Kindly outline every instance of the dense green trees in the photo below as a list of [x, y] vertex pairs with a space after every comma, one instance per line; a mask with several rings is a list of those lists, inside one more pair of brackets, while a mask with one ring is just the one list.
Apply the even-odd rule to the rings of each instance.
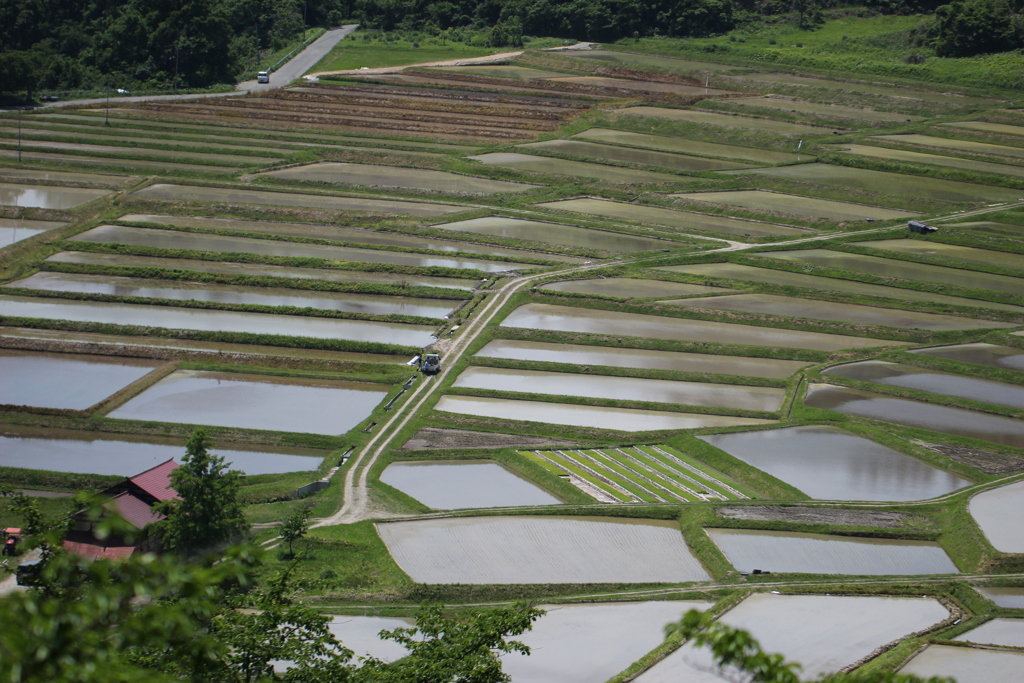
[[938, 55], [944, 57], [967, 57], [979, 54], [1002, 52], [1024, 46], [1024, 18], [1020, 13], [1020, 7], [1015, 8], [1006, 0], [956, 0], [950, 4], [939, 7], [936, 11], [936, 29], [935, 48]]

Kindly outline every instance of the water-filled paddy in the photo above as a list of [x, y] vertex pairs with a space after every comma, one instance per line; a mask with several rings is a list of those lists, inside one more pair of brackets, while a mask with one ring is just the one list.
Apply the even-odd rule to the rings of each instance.
[[338, 615], [331, 618], [328, 628], [343, 646], [352, 650], [354, 654], [353, 663], [357, 663], [358, 658], [368, 655], [388, 663], [400, 659], [408, 654], [405, 647], [394, 641], [381, 639], [378, 634], [383, 630], [393, 630], [397, 628], [409, 628], [415, 625], [414, 619], [398, 617], [359, 616]]
[[589, 158], [665, 167], [685, 171], [714, 171], [745, 168], [747, 164], [677, 154], [666, 152], [639, 149], [575, 140], [560, 139], [520, 145], [516, 148], [527, 151], [539, 150]]
[[531, 303], [518, 308], [500, 324], [505, 327], [511, 327], [597, 334], [645, 337], [689, 341], [766, 346], [779, 346], [829, 351], [847, 348], [868, 348], [878, 346], [904, 345], [901, 343], [868, 338], [732, 324], [719, 322], [638, 314]]
[[50, 291], [92, 293], [119, 296], [187, 301], [194, 300], [229, 304], [297, 307], [376, 315], [406, 315], [433, 318], [445, 318], [459, 302], [451, 300], [344, 293], [321, 292], [265, 287], [252, 287], [113, 276], [40, 272], [4, 286]]
[[966, 363], [984, 365], [992, 367], [1005, 368], [1024, 371], [1024, 350], [991, 344], [983, 343], [969, 343], [956, 345], [912, 350], [911, 353], [918, 353]]
[[48, 353], [6, 350], [0, 352], [0, 404], [76, 410], [84, 410], [140, 379], [162, 364], [158, 361], [77, 354]]
[[452, 386], [458, 387], [565, 396], [579, 396], [627, 401], [643, 401], [689, 405], [701, 405], [760, 411], [777, 411], [785, 396], [785, 390], [776, 388], [648, 379], [482, 367], [470, 367], [462, 373]]
[[[165, 161], [152, 161], [127, 159], [108, 157], [98, 157], [88, 156], [86, 152], [78, 152], [70, 149], [67, 154], [62, 154], [25, 150], [22, 155], [25, 161], [41, 161], [122, 168], [133, 171], [145, 169], [154, 169], [154, 172], [179, 171], [219, 174], [230, 174], [237, 170], [235, 167], [207, 165], [189, 164]], [[18, 155], [17, 151], [2, 149], [0, 153], [0, 158], [14, 159]]]
[[25, 219], [5, 218], [0, 218], [0, 248], [5, 247], [55, 228], [65, 225], [65, 223], [53, 221], [41, 221]]
[[691, 230], [710, 231], [738, 235], [760, 236], [771, 235], [808, 235], [807, 231], [782, 225], [703, 214], [644, 205], [623, 203], [600, 199], [584, 198], [538, 203], [538, 207], [594, 215], [607, 218], [635, 221]]
[[465, 396], [443, 396], [434, 407], [438, 411], [492, 418], [604, 429], [629, 432], [768, 424], [770, 420], [672, 412], [526, 401]]
[[559, 504], [561, 501], [536, 485], [494, 462], [477, 461], [442, 462], [436, 461], [416, 461], [412, 462], [393, 462], [380, 474], [380, 481], [405, 493], [433, 509], [451, 509]]
[[1020, 126], [979, 121], [964, 121], [962, 122], [952, 122], [941, 124], [941, 125], [960, 128], [965, 128], [973, 130], [979, 130], [984, 132], [993, 133], [1015, 135], [1024, 135], [1024, 127]]
[[1024, 167], [950, 157], [908, 150], [887, 148], [856, 144], [843, 144], [834, 146], [835, 150], [855, 155], [930, 165], [949, 167], [988, 173], [1018, 176], [1024, 176]]
[[494, 216], [490, 216], [460, 222], [440, 224], [431, 227], [460, 232], [466, 232], [569, 246], [624, 252], [672, 248], [684, 245], [676, 242], [602, 230], [597, 230], [562, 224]]
[[762, 118], [758, 118], [686, 109], [671, 109], [647, 106], [637, 106], [616, 110], [616, 114], [638, 116], [696, 123], [723, 127], [742, 128], [750, 130], [766, 131], [786, 135], [826, 135], [833, 129]]
[[72, 208], [106, 195], [110, 194], [110, 190], [63, 187], [38, 185], [28, 185], [0, 183], [0, 206], [11, 206], [62, 210]]
[[902, 674], [912, 674], [926, 679], [933, 676], [953, 679], [959, 683], [992, 683], [996, 681], [1015, 681], [1024, 666], [1024, 652], [998, 651], [932, 644], [916, 656], [898, 672]]
[[465, 210], [462, 206], [393, 200], [277, 192], [269, 190], [232, 189], [164, 184], [155, 184], [134, 192], [136, 196], [153, 199], [163, 199], [185, 201], [252, 204], [314, 208], [339, 211], [359, 211], [379, 213], [395, 213], [419, 216], [434, 216]]
[[520, 192], [536, 189], [538, 185], [518, 183], [427, 169], [340, 162], [324, 162], [305, 166], [298, 166], [262, 174], [268, 176], [284, 179], [313, 181], [374, 186], [416, 189], [459, 194], [489, 194], [509, 192]]
[[648, 298], [693, 295], [728, 292], [729, 290], [718, 287], [654, 280], [645, 280], [633, 278], [614, 278], [608, 278], [561, 281], [541, 285], [541, 289], [557, 291], [629, 298]]
[[143, 267], [216, 273], [231, 275], [267, 276], [297, 279], [314, 279], [335, 282], [368, 282], [401, 285], [438, 287], [465, 290], [472, 290], [479, 284], [479, 280], [436, 277], [383, 272], [306, 268], [220, 261], [204, 261], [200, 260], [72, 251], [58, 253], [45, 260], [52, 262], [106, 265], [126, 267]]
[[826, 164], [813, 163], [784, 167], [746, 170], [742, 173], [753, 173], [809, 183], [836, 186], [904, 197], [912, 197], [952, 202], [1013, 201], [1021, 194], [1018, 190], [947, 180]]
[[728, 104], [771, 109], [789, 112], [796, 112], [820, 116], [838, 118], [847, 118], [870, 122], [901, 122], [923, 120], [922, 116], [913, 116], [895, 112], [889, 112], [866, 108], [812, 102], [804, 100], [773, 96], [722, 100]]
[[204, 251], [247, 253], [273, 256], [326, 259], [330, 260], [387, 263], [425, 267], [437, 266], [497, 272], [530, 266], [516, 263], [473, 260], [457, 257], [448, 257], [383, 250], [302, 243], [208, 234], [189, 233], [170, 230], [103, 225], [74, 236], [77, 241], [126, 244], [136, 246]]
[[858, 246], [922, 256], [931, 256], [955, 259], [994, 266], [1013, 268], [1024, 271], [1024, 257], [1020, 254], [948, 244], [937, 242], [929, 242], [907, 239], [898, 239], [894, 240], [877, 240], [853, 243]]
[[[132, 476], [172, 458], [180, 461], [185, 451], [182, 439], [132, 436], [23, 427], [0, 429], [0, 466], [63, 472]], [[238, 469], [249, 475], [318, 470], [326, 452], [309, 449], [226, 444], [217, 442], [211, 450], [214, 454], [223, 456], [233, 469]]]
[[957, 574], [958, 570], [938, 543], [872, 538], [856, 538], [792, 532], [777, 532], [743, 529], [706, 529], [707, 533], [735, 567], [742, 572], [748, 572], [756, 568], [774, 573], [790, 573], [879, 575]]
[[[812, 275], [768, 268], [764, 268], [726, 262], [664, 267], [657, 269], [690, 275], [740, 280], [792, 287], [814, 289], [913, 301], [924, 301], [971, 307], [977, 306], [1024, 313], [1023, 307], [933, 293]], [[766, 257], [813, 262], [817, 265], [829, 265], [831, 255], [837, 253], [824, 250], [807, 250], [791, 252], [772, 252], [761, 255]], [[894, 273], [902, 262], [877, 259], [892, 264]], [[821, 259], [815, 257], [818, 253], [822, 254]]]
[[811, 364], [806, 362], [735, 356], [730, 356], [567, 344], [559, 344], [514, 340], [493, 340], [478, 352], [478, 356], [542, 362], [570, 363], [584, 367], [591, 365], [671, 370], [686, 372], [724, 374], [782, 379], [788, 377], [798, 370]]
[[1024, 482], [1018, 482], [980, 493], [972, 498], [969, 504], [969, 511], [990, 542], [998, 551], [1006, 553], [1024, 553], [1024, 531], [1019, 522], [1024, 511]]
[[970, 140], [962, 140], [919, 134], [899, 134], [895, 135], [882, 135], [871, 138], [896, 143], [901, 143], [950, 149], [965, 152], [983, 154], [989, 154], [1008, 157], [1024, 157], [1024, 148], [1000, 145]]
[[711, 157], [719, 157], [757, 163], [773, 164], [786, 163], [794, 163], [807, 160], [808, 156], [784, 152], [680, 138], [599, 128], [593, 128], [572, 136], [573, 139], [581, 139], [601, 143]]
[[425, 346], [433, 341], [433, 327], [396, 323], [240, 312], [115, 303], [94, 302], [7, 296], [0, 296], [0, 315], [123, 325], [148, 326], [164, 328], [308, 337]]
[[[1024, 279], [906, 261], [873, 256], [832, 251], [821, 249], [771, 252], [769, 257], [867, 273], [886, 277], [919, 280], [929, 282], [971, 288], [987, 289], [1015, 294], [1024, 294]], [[900, 289], [901, 295], [908, 290]], [[982, 301], [977, 305], [984, 305]]]
[[995, 603], [999, 607], [1020, 609], [1024, 608], [1024, 588], [1000, 587], [978, 587], [978, 590], [987, 598]]
[[844, 377], [860, 381], [890, 385], [1010, 407], [1024, 409], [1024, 386], [1015, 385], [932, 371], [910, 365], [874, 360], [868, 360], [839, 365], [824, 371], [823, 374]]
[[830, 500], [898, 501], [922, 500], [942, 495], [972, 483], [869, 440], [830, 426], [801, 426], [788, 428], [704, 436], [699, 438], [752, 466], [762, 470], [817, 499]]
[[949, 434], [989, 441], [1024, 449], [1024, 422], [988, 414], [913, 401], [893, 398], [858, 390], [824, 384], [812, 384], [809, 388], [805, 402], [808, 406], [826, 409], [892, 423]]
[[755, 210], [786, 213], [835, 220], [862, 220], [868, 218], [883, 220], [911, 217], [918, 214], [912, 212], [780, 193], [760, 190], [740, 190], [736, 191], [717, 191], [690, 193], [675, 193], [670, 196], [690, 201], [720, 204]]
[[1024, 620], [1018, 619], [997, 618], [954, 638], [956, 640], [982, 644], [990, 644], [1024, 648]]
[[685, 545], [677, 522], [601, 518], [516, 517], [434, 519], [377, 524], [378, 532], [399, 566], [418, 583], [507, 584], [649, 582], [681, 582], [709, 580], [709, 576]]
[[875, 307], [864, 305], [802, 299], [766, 294], [735, 294], [722, 296], [694, 298], [663, 302], [681, 306], [697, 308], [738, 311], [766, 315], [828, 320], [860, 325], [877, 325], [893, 327], [942, 331], [973, 329], [994, 329], [1015, 327], [1015, 323], [1003, 323], [944, 315]]
[[[801, 675], [810, 679], [826, 673], [834, 673], [857, 662], [884, 645], [946, 619], [949, 613], [939, 602], [928, 599], [867, 596], [777, 595], [759, 593], [750, 596], [722, 616], [721, 621], [735, 628], [746, 630], [758, 640], [766, 652], [783, 654], [786, 660], [802, 663]], [[710, 652], [685, 645], [637, 678], [638, 683], [714, 683], [723, 679], [711, 672], [713, 668]]]
[[178, 370], [109, 414], [113, 418], [210, 425], [239, 428], [341, 435], [365, 419], [387, 393], [387, 386], [352, 382], [295, 380], [255, 375]]
[[670, 183], [683, 181], [683, 177], [668, 174], [600, 164], [514, 153], [491, 153], [481, 155], [466, 157], [488, 165], [494, 165], [529, 172], [569, 176], [632, 184], [639, 183]]
[[0, 176], [8, 178], [22, 178], [29, 181], [43, 180], [61, 183], [86, 183], [109, 187], [117, 187], [127, 183], [131, 178], [125, 176], [69, 172], [33, 169], [25, 169], [5, 167], [0, 169]]

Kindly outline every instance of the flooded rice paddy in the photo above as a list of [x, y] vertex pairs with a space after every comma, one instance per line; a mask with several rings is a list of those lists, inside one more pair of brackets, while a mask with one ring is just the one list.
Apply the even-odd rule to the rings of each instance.
[[465, 210], [462, 206], [408, 201], [278, 192], [270, 190], [232, 189], [164, 184], [155, 184], [132, 193], [143, 198], [183, 201], [252, 204], [320, 209], [340, 211], [359, 211], [379, 213], [394, 213], [425, 217], [434, 216]]
[[1010, 407], [1024, 409], [1024, 386], [977, 379], [947, 373], [935, 372], [918, 367], [883, 361], [869, 360], [840, 365], [824, 370], [823, 374], [844, 377], [851, 379], [913, 389], [946, 396], [950, 396]]
[[583, 247], [618, 252], [629, 252], [671, 248], [683, 245], [676, 242], [602, 230], [597, 230], [562, 224], [494, 216], [458, 222], [434, 225], [433, 228], [480, 234], [576, 247]]
[[965, 170], [1004, 175], [1024, 176], [1024, 167], [952, 157], [907, 150], [887, 148], [856, 144], [844, 144], [833, 146], [837, 150], [848, 154], [913, 163], [956, 168]]
[[560, 504], [560, 500], [536, 485], [494, 462], [486, 461], [461, 461], [455, 462], [415, 461], [411, 462], [394, 462], [387, 466], [380, 476], [380, 481], [405, 493], [433, 509], [453, 509]]
[[1024, 648], [1024, 620], [1020, 619], [997, 618], [989, 621], [980, 626], [954, 638], [954, 640], [983, 644], [989, 644], [1013, 647]]
[[111, 190], [77, 188], [37, 185], [28, 185], [0, 183], [0, 206], [10, 206], [61, 210], [72, 208], [93, 200], [110, 194]]
[[955, 345], [911, 350], [910, 353], [917, 353], [965, 363], [983, 365], [991, 367], [1004, 368], [1024, 371], [1024, 350], [1015, 348], [985, 343], [970, 343]]
[[978, 590], [987, 598], [1000, 607], [1018, 609], [1024, 609], [1024, 588], [1000, 587], [978, 587]]
[[458, 194], [490, 194], [512, 192], [522, 192], [536, 189], [539, 185], [511, 182], [428, 169], [339, 162], [325, 162], [268, 172], [262, 175], [289, 180], [320, 181], [334, 183], [415, 189]]
[[386, 386], [352, 382], [295, 380], [256, 375], [178, 370], [109, 414], [111, 418], [194, 424], [203, 424], [226, 427], [339, 435], [344, 434], [367, 417], [388, 392]]
[[902, 575], [957, 574], [958, 570], [938, 543], [871, 538], [856, 538], [792, 532], [778, 532], [743, 529], [706, 529], [707, 533], [735, 567], [742, 572], [748, 572], [756, 568], [774, 573], [844, 574], [849, 575]]
[[104, 294], [116, 296], [188, 301], [193, 300], [230, 304], [296, 307], [364, 314], [389, 315], [395, 314], [433, 318], [445, 318], [460, 301], [344, 293], [317, 292], [267, 287], [252, 287], [113, 276], [41, 272], [3, 286], [48, 291]]
[[102, 225], [74, 236], [74, 240], [81, 241], [172, 249], [223, 252], [248, 253], [273, 256], [381, 263], [427, 267], [435, 266], [496, 272], [532, 266], [516, 263], [486, 261], [384, 250], [291, 242], [243, 237], [192, 233], [148, 228]]
[[949, 122], [941, 125], [959, 128], [964, 128], [992, 133], [1015, 135], [1024, 135], [1024, 127], [1020, 126], [980, 121], [962, 121], [960, 122]]
[[705, 436], [698, 437], [734, 457], [791, 485], [815, 499], [830, 500], [896, 501], [923, 500], [943, 495], [972, 483], [869, 440], [831, 426], [800, 426], [787, 428]]
[[49, 353], [5, 350], [0, 352], [0, 404], [74, 410], [84, 410], [140, 379], [161, 365], [158, 361], [75, 354]]
[[[909, 279], [968, 288], [987, 289], [1014, 294], [1024, 294], [1024, 279], [1005, 276], [887, 258], [817, 249], [806, 250], [770, 252], [770, 257], [779, 259], [809, 263], [816, 265], [867, 273], [889, 278]], [[907, 291], [900, 289], [901, 294]], [[984, 305], [984, 301], [977, 304]], [[889, 244], [894, 241], [885, 241]]]
[[1024, 157], [1024, 148], [1007, 146], [969, 140], [962, 140], [919, 134], [876, 135], [872, 139], [882, 140], [888, 142], [943, 148], [972, 153], [997, 155], [1007, 157]]
[[592, 398], [708, 406], [771, 412], [779, 409], [785, 397], [785, 389], [635, 378], [480, 367], [470, 367], [462, 373], [452, 386], [457, 387], [564, 396], [584, 396]]
[[[0, 428], [0, 466], [61, 472], [132, 476], [173, 458], [179, 461], [184, 452], [181, 439], [133, 436], [26, 427]], [[327, 452], [317, 450], [218, 443], [210, 450], [213, 454], [223, 456], [230, 467], [251, 475], [317, 470]]]
[[[780, 595], [758, 593], [750, 596], [720, 617], [721, 621], [735, 628], [746, 630], [757, 639], [766, 652], [781, 653], [787, 661], [796, 661], [802, 665], [801, 675], [808, 679], [829, 673], [835, 673], [857, 662], [888, 643], [942, 621], [950, 614], [938, 601], [929, 599], [867, 596]], [[638, 683], [713, 683], [723, 680], [715, 671], [709, 650], [697, 650], [691, 645], [685, 645], [637, 678]]]
[[706, 309], [727, 310], [774, 316], [828, 320], [853, 324], [942, 331], [973, 329], [994, 329], [1015, 327], [1015, 323], [1004, 323], [943, 315], [868, 306], [863, 305], [803, 299], [767, 294], [735, 294], [723, 296], [694, 298], [663, 302], [681, 306]]
[[798, 370], [811, 364], [806, 362], [747, 357], [649, 350], [512, 340], [493, 340], [477, 352], [476, 356], [559, 363], [570, 363], [581, 367], [601, 366], [671, 370], [682, 372], [707, 373], [782, 379], [788, 377]]
[[705, 202], [721, 204], [759, 211], [778, 212], [834, 220], [863, 220], [867, 218], [883, 220], [911, 217], [918, 214], [912, 212], [780, 193], [761, 190], [738, 190], [736, 191], [716, 191], [689, 193], [673, 193], [673, 197], [695, 202]]
[[902, 674], [912, 674], [926, 679], [933, 676], [953, 679], [959, 683], [992, 683], [996, 681], [1011, 681], [1016, 679], [1024, 666], [1024, 652], [999, 651], [932, 644], [915, 657], [898, 672]]
[[410, 618], [396, 617], [358, 616], [339, 615], [331, 617], [328, 627], [331, 633], [347, 648], [354, 652], [352, 663], [357, 663], [358, 657], [371, 656], [385, 662], [390, 662], [400, 659], [408, 654], [406, 648], [397, 642], [381, 639], [378, 634], [383, 630], [393, 630], [399, 628], [409, 628], [415, 625], [415, 620]]
[[556, 291], [628, 298], [650, 298], [693, 295], [728, 292], [729, 290], [718, 287], [654, 280], [645, 280], [633, 278], [613, 278], [607, 278], [561, 281], [540, 285], [541, 289]]
[[969, 504], [969, 511], [993, 547], [1004, 553], [1024, 553], [1024, 531], [1019, 522], [1024, 511], [1024, 481], [1011, 484], [982, 492], [973, 497]]
[[29, 297], [0, 296], [0, 315], [148, 327], [308, 337], [425, 346], [433, 341], [433, 327], [398, 323], [320, 318], [304, 316], [282, 315], [130, 304], [49, 299], [37, 299]]
[[57, 183], [86, 183], [114, 188], [126, 184], [131, 180], [137, 180], [137, 178], [120, 175], [81, 173], [45, 170], [12, 168], [0, 168], [0, 176], [7, 178], [14, 178], [25, 179], [30, 181], [37, 180], [51, 181]]
[[466, 157], [488, 165], [495, 165], [522, 171], [593, 179], [632, 184], [637, 183], [669, 183], [684, 180], [680, 176], [622, 167], [515, 153], [490, 153], [481, 155]]
[[40, 234], [52, 229], [65, 225], [65, 223], [53, 221], [41, 221], [25, 219], [5, 218], [0, 218], [0, 249], [10, 245]]
[[923, 120], [922, 116], [915, 116], [860, 107], [852, 107], [834, 104], [820, 103], [784, 97], [768, 96], [731, 99], [721, 101], [727, 104], [771, 109], [789, 112], [796, 112], [826, 117], [855, 119], [860, 121], [873, 122], [905, 122]]
[[592, 128], [571, 137], [600, 143], [710, 157], [717, 157], [764, 164], [795, 163], [807, 160], [808, 156], [783, 152], [672, 137], [598, 128]]
[[663, 167], [684, 171], [716, 171], [745, 168], [748, 164], [657, 151], [602, 144], [587, 141], [559, 139], [520, 145], [516, 148], [526, 151], [539, 150], [588, 158]]
[[764, 131], [786, 135], [821, 135], [829, 133], [832, 129], [768, 119], [686, 109], [674, 109], [646, 106], [636, 106], [617, 110], [614, 112], [620, 114], [687, 122], [732, 128], [740, 128], [751, 130]]
[[686, 546], [677, 523], [605, 518], [529, 517], [488, 517], [435, 519], [377, 524], [378, 532], [399, 566], [417, 583], [468, 584], [630, 583], [672, 583], [709, 580], [708, 574]]
[[638, 314], [531, 303], [518, 308], [500, 324], [505, 327], [509, 327], [609, 335], [618, 335], [690, 341], [765, 346], [778, 346], [830, 351], [848, 348], [865, 348], [905, 344], [868, 338], [770, 328], [719, 322]]
[[594, 428], [628, 432], [767, 424], [772, 421], [761, 419], [620, 408], [462, 396], [443, 396], [434, 407], [437, 411], [501, 419]]
[[960, 260], [994, 266], [1013, 268], [1024, 271], [1024, 258], [1019, 254], [947, 244], [936, 242], [926, 242], [908, 239], [898, 239], [894, 240], [879, 240], [853, 243], [859, 246], [921, 256], [933, 256]]
[[903, 399], [898, 399], [853, 389], [824, 384], [811, 384], [805, 400], [806, 405], [926, 430], [983, 440], [1024, 449], [1024, 422], [998, 416]]
[[807, 235], [808, 231], [781, 225], [676, 210], [658, 207], [625, 203], [599, 199], [585, 198], [538, 203], [537, 207], [581, 213], [619, 220], [628, 220], [690, 230], [718, 232], [734, 235], [762, 236], [769, 235]]

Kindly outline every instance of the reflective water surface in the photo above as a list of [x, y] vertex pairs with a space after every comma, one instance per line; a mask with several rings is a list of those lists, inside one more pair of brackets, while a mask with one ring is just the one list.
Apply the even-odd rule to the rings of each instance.
[[407, 494], [433, 509], [450, 509], [528, 505], [553, 505], [562, 502], [536, 485], [494, 462], [486, 461], [462, 461], [452, 462], [430, 461], [414, 461], [410, 462], [394, 462], [388, 465], [379, 477], [381, 481]]
[[987, 683], [1016, 680], [1024, 666], [1024, 653], [1019, 652], [986, 650], [953, 646], [929, 645], [924, 651], [913, 658], [898, 673], [912, 674], [925, 678], [936, 676], [953, 678], [959, 683]]
[[11, 206], [62, 210], [72, 208], [98, 198], [110, 194], [110, 190], [63, 187], [40, 185], [20, 185], [0, 183], [0, 206]]
[[1018, 269], [1024, 271], [1024, 257], [1020, 254], [1005, 252], [934, 242], [906, 239], [880, 240], [853, 243], [860, 246], [908, 254], [943, 257], [984, 264]]
[[982, 644], [991, 644], [1024, 648], [1024, 619], [995, 618], [980, 626], [954, 638], [956, 640]]
[[969, 504], [969, 511], [989, 541], [996, 550], [1006, 553], [1024, 553], [1024, 528], [1019, 522], [1024, 513], [1024, 482], [1018, 482], [985, 491], [973, 497]]
[[723, 288], [655, 280], [645, 280], [633, 278], [612, 278], [570, 280], [543, 284], [539, 287], [546, 290], [631, 298], [651, 298], [727, 292], [731, 291]]

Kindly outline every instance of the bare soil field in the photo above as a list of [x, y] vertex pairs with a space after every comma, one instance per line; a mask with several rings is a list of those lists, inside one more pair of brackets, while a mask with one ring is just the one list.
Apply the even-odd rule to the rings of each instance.
[[716, 514], [722, 518], [743, 520], [774, 521], [804, 524], [824, 524], [846, 526], [869, 526], [891, 528], [901, 527], [908, 516], [906, 513], [883, 511], [862, 511], [826, 508], [744, 505], [746, 506], [723, 506], [716, 508]]

